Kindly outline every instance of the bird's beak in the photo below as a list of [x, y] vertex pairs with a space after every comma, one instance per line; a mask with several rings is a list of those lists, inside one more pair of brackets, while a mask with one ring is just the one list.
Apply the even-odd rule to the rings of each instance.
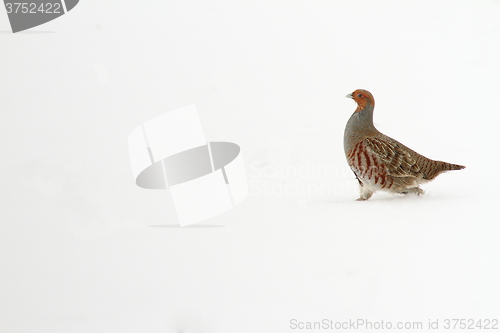
[[353, 94], [351, 93], [349, 94], [348, 94], [344, 97], [349, 98], [353, 99], [351, 98], [353, 98]]

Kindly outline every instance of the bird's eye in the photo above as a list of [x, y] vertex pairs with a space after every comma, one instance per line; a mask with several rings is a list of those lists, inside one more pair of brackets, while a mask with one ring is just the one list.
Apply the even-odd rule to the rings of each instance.
[[364, 96], [362, 94], [358, 94], [359, 99], [360, 98]]

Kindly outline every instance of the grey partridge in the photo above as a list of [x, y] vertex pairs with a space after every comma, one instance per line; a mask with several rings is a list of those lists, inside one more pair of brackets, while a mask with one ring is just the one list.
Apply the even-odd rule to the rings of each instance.
[[358, 200], [368, 200], [377, 190], [386, 190], [390, 192], [403, 194], [414, 193], [419, 195], [424, 193], [418, 185], [432, 180], [444, 171], [465, 169], [463, 166], [430, 159], [421, 155], [397, 141], [383, 134], [376, 129], [373, 123], [374, 99], [370, 92], [361, 89], [345, 96], [354, 99], [358, 106], [347, 123], [344, 135], [344, 148], [348, 164], [356, 176], [360, 186], [360, 196]]

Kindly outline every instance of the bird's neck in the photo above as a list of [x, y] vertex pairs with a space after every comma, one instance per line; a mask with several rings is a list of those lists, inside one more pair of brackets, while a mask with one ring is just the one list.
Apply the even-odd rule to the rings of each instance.
[[373, 105], [368, 104], [366, 107], [356, 112], [359, 116], [358, 117], [359, 126], [360, 125], [367, 129], [375, 129], [375, 127], [373, 124]]
[[375, 130], [375, 128], [373, 122], [373, 118], [374, 106], [369, 104], [368, 104], [362, 109], [360, 108], [354, 113], [352, 119], [354, 116], [354, 121], [353, 125], [361, 127], [364, 130]]
[[344, 135], [344, 144], [346, 149], [349, 149], [360, 141], [364, 139], [368, 136], [378, 133], [378, 132], [373, 123], [373, 116], [374, 106], [369, 104], [362, 109], [357, 110], [353, 113], [348, 122], [346, 128]]

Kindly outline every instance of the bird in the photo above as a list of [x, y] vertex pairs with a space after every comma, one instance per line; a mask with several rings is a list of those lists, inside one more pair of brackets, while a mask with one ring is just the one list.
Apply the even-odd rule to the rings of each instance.
[[393, 193], [404, 194], [412, 193], [419, 195], [424, 193], [420, 185], [434, 179], [440, 174], [446, 171], [464, 169], [465, 166], [438, 161], [430, 159], [418, 153], [392, 138], [382, 133], [375, 128], [373, 121], [373, 115], [375, 103], [373, 95], [367, 90], [359, 89], [345, 96], [354, 100], [358, 104], [356, 109], [346, 124], [344, 135], [344, 150], [348, 164], [358, 180], [360, 192], [360, 197], [356, 200], [361, 201], [368, 200], [376, 191], [383, 190]]

